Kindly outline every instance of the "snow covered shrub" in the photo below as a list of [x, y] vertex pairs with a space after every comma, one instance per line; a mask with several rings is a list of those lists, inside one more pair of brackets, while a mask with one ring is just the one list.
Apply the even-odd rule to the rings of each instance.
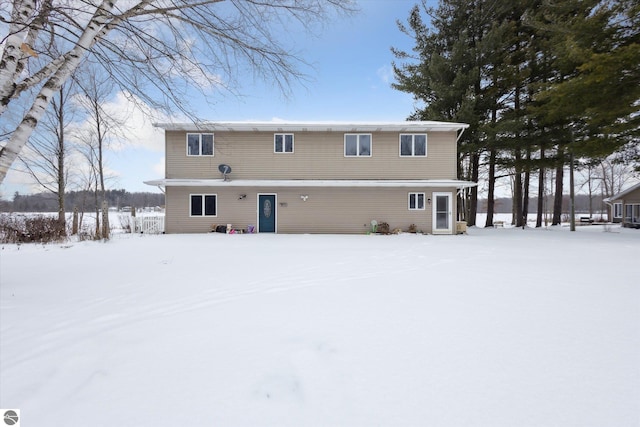
[[21, 223], [15, 216], [2, 214], [4, 215], [0, 215], [0, 243], [16, 243], [23, 227]]
[[43, 243], [58, 242], [66, 239], [66, 231], [64, 225], [60, 223], [56, 217], [38, 215], [36, 216], [18, 216], [4, 215], [0, 217], [0, 241], [3, 243]]

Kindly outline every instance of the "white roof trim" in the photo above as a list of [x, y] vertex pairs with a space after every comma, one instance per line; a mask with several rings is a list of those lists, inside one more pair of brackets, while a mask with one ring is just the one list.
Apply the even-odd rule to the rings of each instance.
[[183, 187], [187, 186], [200, 187], [287, 187], [388, 187], [423, 187], [444, 188], [448, 187], [463, 188], [476, 187], [477, 183], [467, 181], [455, 180], [243, 180], [241, 179], [224, 181], [223, 179], [159, 179], [144, 182], [145, 184], [154, 186], [175, 187]]
[[401, 132], [420, 132], [435, 131], [452, 132], [466, 129], [470, 125], [461, 123], [434, 121], [401, 121], [379, 122], [279, 122], [272, 121], [268, 122], [217, 121], [204, 121], [196, 123], [153, 123], [154, 126], [165, 130], [176, 131], [227, 131], [231, 132], [236, 131], [308, 132], [376, 132], [380, 131]]

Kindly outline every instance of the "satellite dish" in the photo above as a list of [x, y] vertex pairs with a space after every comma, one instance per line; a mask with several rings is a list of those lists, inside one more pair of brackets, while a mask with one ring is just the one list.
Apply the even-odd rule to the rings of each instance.
[[228, 181], [227, 174], [231, 173], [232, 170], [230, 166], [225, 164], [220, 164], [218, 168], [218, 169], [223, 175], [224, 181]]

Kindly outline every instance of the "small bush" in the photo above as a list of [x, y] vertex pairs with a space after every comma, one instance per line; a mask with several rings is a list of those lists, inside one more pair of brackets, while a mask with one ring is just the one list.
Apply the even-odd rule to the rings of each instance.
[[0, 242], [5, 243], [46, 243], [63, 241], [66, 237], [66, 231], [64, 225], [60, 223], [56, 217], [40, 216], [22, 216], [2, 215], [0, 218]]
[[379, 224], [378, 222], [377, 232], [381, 234], [389, 234], [390, 232], [390, 227], [388, 223], [384, 222], [380, 222]]

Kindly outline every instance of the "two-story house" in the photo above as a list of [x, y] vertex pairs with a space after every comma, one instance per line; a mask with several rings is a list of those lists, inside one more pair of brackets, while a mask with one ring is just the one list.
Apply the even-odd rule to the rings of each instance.
[[477, 184], [457, 179], [457, 141], [468, 124], [426, 121], [371, 123], [321, 122], [217, 122], [194, 124], [155, 124], [165, 131], [166, 157], [166, 178], [145, 183], [163, 188], [166, 195], [165, 232], [170, 233], [210, 232], [214, 224], [232, 224], [234, 229], [253, 229], [257, 232], [300, 233], [365, 233], [371, 229], [372, 220], [405, 230], [411, 225], [425, 233], [440, 234], [455, 234], [456, 193]]

